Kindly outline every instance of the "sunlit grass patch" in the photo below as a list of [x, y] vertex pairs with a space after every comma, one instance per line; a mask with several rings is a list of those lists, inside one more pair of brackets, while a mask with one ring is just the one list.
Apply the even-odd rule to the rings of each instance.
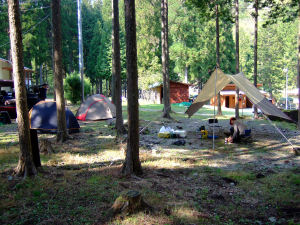
[[5, 132], [0, 135], [0, 148], [6, 148], [13, 145], [17, 145], [19, 141], [19, 140], [18, 136], [16, 132]]
[[194, 223], [201, 223], [205, 224], [205, 220], [207, 223], [208, 217], [208, 215], [203, 213], [201, 213], [196, 210], [192, 207], [189, 206], [185, 204], [183, 205], [174, 206], [176, 207], [173, 209], [171, 217], [174, 218], [172, 219], [178, 223], [184, 224], [189, 223], [187, 224]]
[[117, 217], [117, 218], [112, 220], [109, 224], [118, 225], [164, 225], [173, 224], [171, 219], [167, 216], [163, 214], [157, 214], [157, 213], [153, 215], [151, 214], [147, 214], [144, 212], [138, 212], [138, 213], [124, 217]]
[[176, 159], [170, 158], [158, 158], [158, 159], [149, 161], [145, 161], [143, 164], [143, 165], [148, 167], [163, 168], [167, 168], [165, 169], [172, 168], [177, 168], [184, 164], [180, 159], [174, 158]]

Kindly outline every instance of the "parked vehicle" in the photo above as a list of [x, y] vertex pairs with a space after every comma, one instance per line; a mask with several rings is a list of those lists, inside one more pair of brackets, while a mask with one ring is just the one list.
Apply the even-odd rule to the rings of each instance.
[[194, 95], [189, 97], [189, 102], [193, 103], [192, 102], [198, 97], [198, 95]]
[[[16, 106], [14, 88], [14, 82], [11, 80], [0, 80], [0, 112], [3, 111], [7, 111], [11, 119], [15, 119], [17, 115], [16, 112]], [[27, 89], [27, 96], [28, 110], [30, 110], [34, 104], [35, 105], [38, 101], [39, 103], [38, 93], [33, 90], [37, 89], [33, 87]]]
[[287, 106], [286, 108], [286, 98], [280, 98], [278, 102], [278, 107], [282, 109], [287, 109], [285, 108], [290, 109], [296, 109], [296, 105], [297, 104], [293, 103], [293, 98], [288, 97]]

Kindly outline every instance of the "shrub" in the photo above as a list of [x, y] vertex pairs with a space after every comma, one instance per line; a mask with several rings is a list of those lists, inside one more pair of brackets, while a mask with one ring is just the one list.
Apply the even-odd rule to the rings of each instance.
[[[65, 78], [64, 87], [65, 95], [66, 99], [70, 100], [73, 103], [71, 104], [75, 104], [81, 100], [81, 82], [79, 74], [75, 72], [73, 72]], [[84, 79], [84, 93], [86, 97], [90, 92], [91, 88], [90, 87], [90, 82], [86, 79]]]

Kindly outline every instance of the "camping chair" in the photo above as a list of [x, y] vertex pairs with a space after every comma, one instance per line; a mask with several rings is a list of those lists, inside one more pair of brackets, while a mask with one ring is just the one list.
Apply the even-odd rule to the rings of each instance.
[[218, 120], [219, 119], [208, 119], [208, 123], [209, 131], [211, 134], [213, 131], [213, 129], [215, 129], [215, 133], [220, 133], [221, 129], [222, 131], [222, 126], [219, 125]]

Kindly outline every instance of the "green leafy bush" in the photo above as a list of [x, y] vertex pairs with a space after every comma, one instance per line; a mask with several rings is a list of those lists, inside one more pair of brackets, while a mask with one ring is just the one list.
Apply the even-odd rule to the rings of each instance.
[[[66, 99], [71, 101], [73, 105], [74, 104], [75, 104], [81, 100], [81, 82], [79, 73], [73, 72], [65, 78], [64, 87], [65, 95]], [[85, 96], [89, 95], [91, 90], [90, 86], [90, 82], [88, 80], [84, 79], [84, 92]]]

